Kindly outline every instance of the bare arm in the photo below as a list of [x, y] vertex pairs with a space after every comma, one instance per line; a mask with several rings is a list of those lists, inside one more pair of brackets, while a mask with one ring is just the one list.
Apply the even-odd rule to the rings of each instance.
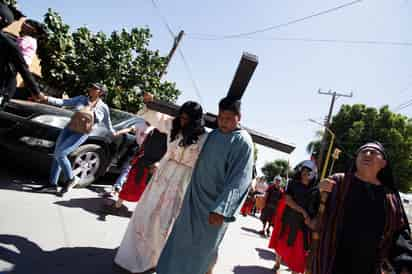
[[116, 136], [118, 136], [132, 132], [136, 131], [135, 130], [135, 128], [134, 127], [130, 127], [128, 128], [122, 129], [116, 132], [115, 135]]

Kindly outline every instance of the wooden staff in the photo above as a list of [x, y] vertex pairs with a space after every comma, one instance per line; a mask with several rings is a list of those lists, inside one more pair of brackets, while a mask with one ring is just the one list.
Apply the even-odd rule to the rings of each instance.
[[[311, 234], [312, 238], [310, 252], [307, 261], [305, 274], [312, 274], [313, 265], [315, 261], [313, 261], [319, 259], [315, 255], [319, 247], [320, 236], [322, 231], [321, 232], [322, 227], [320, 227], [320, 220], [322, 220], [324, 214], [326, 201], [327, 201], [329, 194], [328, 192], [321, 192], [320, 195], [321, 196], [319, 209], [315, 218], [316, 222], [316, 226], [315, 230]], [[320, 181], [322, 181], [325, 177], [333, 145], [335, 138], [335, 134], [331, 130], [327, 129], [331, 135], [331, 139], [328, 150], [324, 165], [322, 171]]]

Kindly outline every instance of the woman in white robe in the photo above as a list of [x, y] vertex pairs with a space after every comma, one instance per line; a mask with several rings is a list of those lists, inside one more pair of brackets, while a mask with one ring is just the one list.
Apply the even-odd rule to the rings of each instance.
[[[171, 117], [145, 109], [142, 115], [151, 125], [168, 134], [168, 149], [136, 207], [115, 258], [115, 263], [122, 268], [134, 273], [140, 273], [154, 268], [157, 264], [158, 259], [171, 230], [175, 220], [178, 216], [187, 187], [190, 181], [193, 169], [207, 136], [202, 119], [202, 107], [196, 102], [187, 102], [179, 109], [179, 116], [175, 120]], [[145, 101], [151, 101], [153, 96], [145, 94]]]

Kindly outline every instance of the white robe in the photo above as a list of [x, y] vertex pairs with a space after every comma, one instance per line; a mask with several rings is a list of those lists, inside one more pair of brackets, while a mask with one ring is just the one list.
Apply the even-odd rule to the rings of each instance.
[[[136, 207], [118, 251], [115, 258], [115, 263], [127, 270], [133, 273], [138, 272], [143, 272], [156, 266], [158, 259], [168, 237], [175, 220], [179, 213], [186, 190], [191, 178], [192, 172], [205, 140], [207, 136], [205, 132], [199, 139], [197, 143], [186, 147], [182, 147], [178, 145], [181, 139], [181, 135], [173, 143], [169, 143], [167, 152], [159, 165], [158, 169], [152, 178]], [[145, 117], [154, 126], [170, 133], [171, 125], [171, 118], [166, 120], [164, 116], [150, 114]], [[156, 117], [157, 121], [149, 118]]]

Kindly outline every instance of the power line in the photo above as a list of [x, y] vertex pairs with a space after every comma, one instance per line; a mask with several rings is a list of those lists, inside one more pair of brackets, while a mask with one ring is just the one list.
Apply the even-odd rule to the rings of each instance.
[[412, 98], [410, 99], [409, 99], [406, 101], [400, 104], [393, 109], [393, 111], [397, 111], [402, 109], [409, 104], [412, 103]]
[[402, 104], [401, 104], [394, 109], [394, 111], [399, 111], [411, 106], [412, 106], [412, 99], [411, 99], [406, 102]]
[[201, 104], [203, 105], [203, 101], [201, 96], [200, 91], [196, 82], [194, 78], [189, 65], [184, 55], [182, 50], [179, 48], [178, 50], [183, 62], [190, 79], [195, 90], [197, 96]]
[[[303, 38], [299, 38], [269, 37], [253, 37], [244, 36], [240, 37], [233, 38], [236, 39], [259, 40], [268, 41], [295, 41], [299, 42], [320, 43], [325, 43], [348, 44], [356, 44], [375, 45], [398, 46], [412, 46], [412, 42], [392, 41], [365, 40], [352, 40], [330, 39], [325, 39]], [[197, 40], [201, 40], [216, 41], [221, 39], [208, 38], [200, 37], [190, 37], [189, 35], [188, 39]]]
[[173, 31], [166, 18], [163, 16], [159, 6], [157, 4], [155, 0], [153, 0], [151, 1], [153, 5], [158, 12], [159, 16], [161, 19], [166, 28], [169, 32], [173, 38], [174, 40], [176, 37], [176, 36]]
[[[183, 61], [186, 70], [188, 74], [193, 86], [195, 90], [195, 92], [201, 104], [203, 104], [203, 102], [202, 98], [200, 94], [200, 91], [191, 71], [190, 67], [184, 55], [182, 50], [178, 47], [179, 54], [181, 57]], [[155, 9], [157, 10], [160, 17], [163, 23], [168, 31], [175, 41], [176, 41], [177, 38], [174, 33], [168, 21], [165, 16], [162, 15], [160, 8], [157, 4], [155, 0], [151, 1]]]
[[269, 31], [277, 29], [284, 27], [304, 21], [319, 16], [326, 14], [354, 5], [363, 1], [364, 0], [356, 0], [345, 4], [329, 9], [312, 14], [307, 16], [289, 21], [288, 22], [260, 29], [253, 31], [240, 33], [236, 34], [222, 35], [216, 35], [196, 33], [190, 34], [188, 35], [197, 36], [203, 36], [203, 37], [207, 36], [212, 40], [216, 40], [231, 39], [240, 37], [245, 36], [249, 36], [255, 34]]

